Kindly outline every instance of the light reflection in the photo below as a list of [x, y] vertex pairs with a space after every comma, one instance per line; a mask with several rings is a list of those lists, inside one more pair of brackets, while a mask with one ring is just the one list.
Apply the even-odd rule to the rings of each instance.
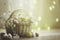
[[41, 30], [39, 26], [38, 31], [40, 31]]
[[50, 30], [50, 26], [48, 26], [48, 30]]
[[52, 9], [51, 5], [49, 8], [50, 12]]
[[60, 19], [56, 18], [56, 22], [60, 21], [58, 20]]
[[53, 4], [56, 4], [55, 0], [54, 2], [53, 0]]
[[43, 19], [40, 17], [38, 17], [38, 21], [41, 21]]

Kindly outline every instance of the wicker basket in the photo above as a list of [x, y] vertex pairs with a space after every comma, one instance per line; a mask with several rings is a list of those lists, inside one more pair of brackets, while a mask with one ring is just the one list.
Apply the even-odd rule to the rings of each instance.
[[[26, 18], [25, 16], [23, 17], [19, 15], [22, 15], [23, 11], [22, 10], [22, 14], [20, 10], [15, 10], [11, 15], [7, 21], [6, 20], [6, 25], [5, 23], [7, 33], [11, 33], [13, 35], [12, 33], [16, 33], [20, 35], [21, 34], [25, 34], [31, 32], [31, 25], [32, 23], [31, 18]], [[24, 13], [25, 13], [25, 12], [24, 11]], [[20, 16], [17, 16], [18, 15]]]

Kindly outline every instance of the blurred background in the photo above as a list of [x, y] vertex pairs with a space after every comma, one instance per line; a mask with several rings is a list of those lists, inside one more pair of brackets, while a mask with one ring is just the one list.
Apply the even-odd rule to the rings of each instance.
[[[26, 15], [26, 17], [31, 17], [32, 18], [32, 21], [33, 21], [32, 28], [31, 29], [33, 29], [31, 30], [34, 33], [34, 32], [38, 32], [39, 33], [39, 36], [44, 36], [39, 38], [31, 39], [30, 40], [40, 40], [41, 39], [41, 40], [60, 40], [60, 0], [0, 0], [0, 32], [6, 32], [6, 30], [5, 30], [5, 23], [6, 21], [10, 16], [14, 10], [21, 9], [24, 10], [29, 13], [28, 14], [27, 13], [24, 13]], [[21, 40], [29, 40], [29, 39], [21, 39]], [[49, 36], [49, 35], [51, 35]], [[3, 29], [2, 29], [3, 28]], [[52, 31], [51, 30], [52, 30]], [[48, 35], [48, 36], [47, 35]], [[47, 36], [47, 37], [46, 36]]]
[[[34, 27], [31, 27], [35, 30], [49, 30], [56, 29], [60, 29], [60, 7], [59, 9], [60, 5], [60, 0], [0, 0], [0, 28], [4, 28], [4, 24], [5, 22], [9, 17], [14, 10], [18, 9], [22, 9], [28, 12], [29, 17], [33, 18], [32, 19], [32, 21], [34, 21], [33, 25], [32, 26]], [[26, 12], [25, 14], [27, 15]]]

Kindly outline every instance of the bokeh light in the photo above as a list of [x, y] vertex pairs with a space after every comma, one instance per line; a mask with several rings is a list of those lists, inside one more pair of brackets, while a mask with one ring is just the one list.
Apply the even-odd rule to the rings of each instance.
[[38, 17], [38, 21], [41, 21], [43, 19], [40, 17]]
[[56, 22], [60, 21], [59, 20], [59, 18], [56, 18]]
[[48, 30], [50, 30], [50, 26], [48, 26]]
[[50, 5], [49, 10], [52, 11], [52, 7]]
[[53, 4], [56, 4], [55, 0], [54, 2], [53, 0]]
[[39, 27], [38, 30], [39, 31], [42, 29]]

